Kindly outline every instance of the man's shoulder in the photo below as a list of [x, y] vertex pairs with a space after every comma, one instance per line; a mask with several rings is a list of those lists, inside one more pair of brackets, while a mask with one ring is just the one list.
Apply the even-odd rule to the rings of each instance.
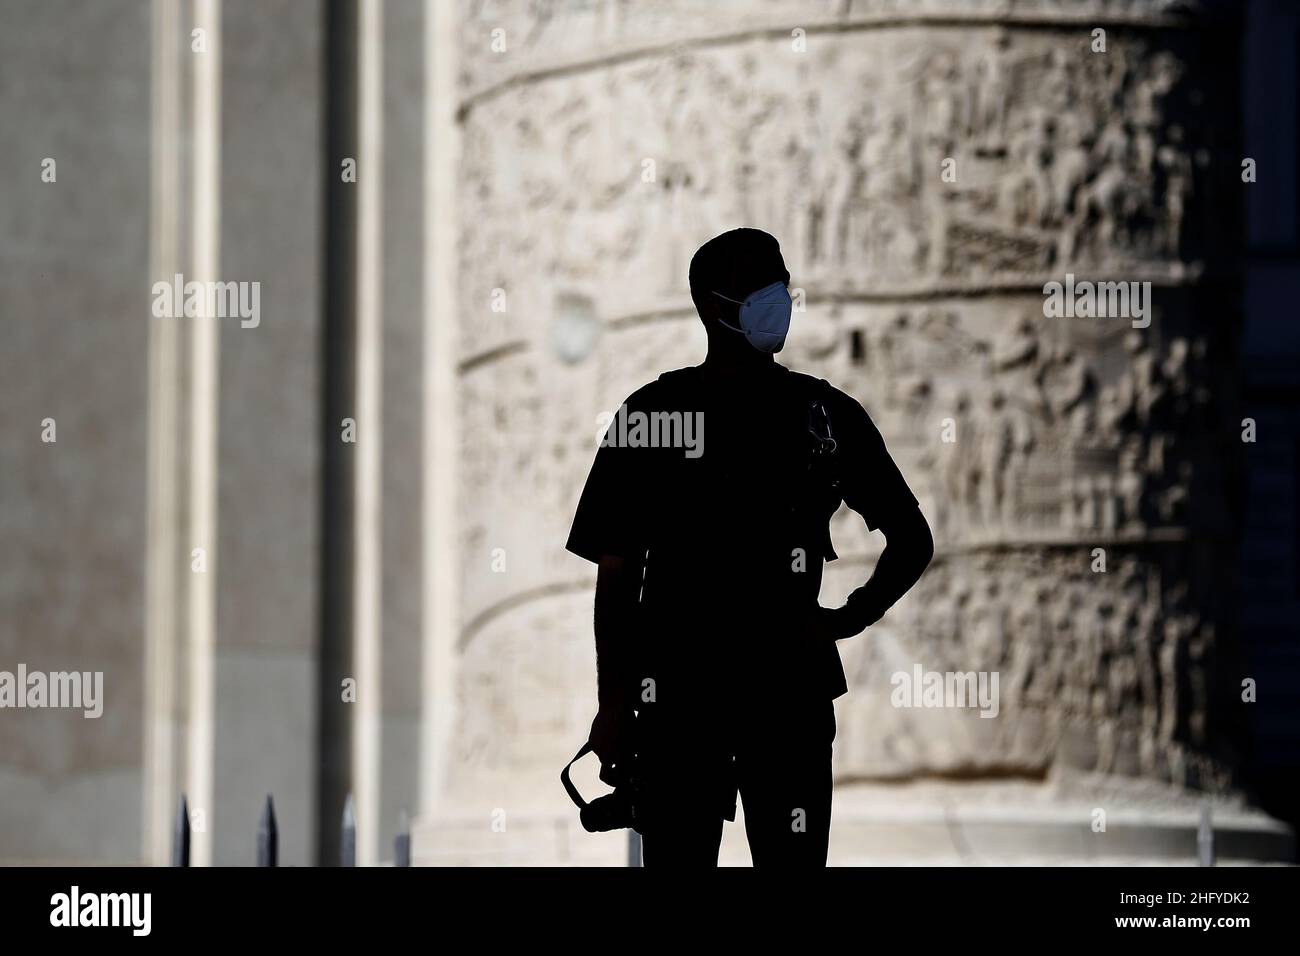
[[805, 373], [794, 371], [783, 366], [779, 366], [784, 372], [784, 377], [788, 385], [794, 390], [811, 398], [820, 398], [824, 400], [829, 398], [829, 393], [836, 390], [824, 379]]
[[698, 366], [689, 366], [664, 372], [657, 378], [638, 388], [629, 395], [624, 403], [630, 410], [663, 408], [673, 403], [692, 388], [698, 376]]
[[832, 416], [849, 416], [857, 418], [870, 418], [859, 400], [823, 379], [804, 373], [789, 371], [790, 380], [796, 390], [814, 400], [823, 402]]
[[654, 387], [667, 391], [674, 391], [694, 386], [698, 382], [700, 374], [700, 367], [693, 365], [665, 371], [654, 381], [645, 387]]

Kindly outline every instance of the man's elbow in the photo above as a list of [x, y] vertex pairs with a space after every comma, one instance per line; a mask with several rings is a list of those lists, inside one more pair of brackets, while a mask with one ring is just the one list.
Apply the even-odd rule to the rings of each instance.
[[917, 552], [919, 571], [922, 572], [928, 567], [934, 556], [935, 546], [931, 528], [918, 507], [916, 511], [918, 522], [917, 545]]
[[933, 558], [935, 546], [931, 529], [918, 506], [900, 516], [890, 527], [880, 529], [885, 533], [887, 547], [897, 551], [901, 556], [905, 554], [908, 565], [914, 569], [915, 578], [919, 578]]

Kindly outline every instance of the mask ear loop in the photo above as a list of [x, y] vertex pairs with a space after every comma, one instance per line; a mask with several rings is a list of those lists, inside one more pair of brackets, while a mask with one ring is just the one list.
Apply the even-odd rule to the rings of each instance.
[[[716, 290], [709, 290], [715, 295], [725, 300], [739, 305], [743, 307], [747, 301], [737, 300], [724, 295]], [[747, 334], [745, 330], [729, 324], [720, 318], [717, 321], [726, 328], [737, 332], [741, 334]]]

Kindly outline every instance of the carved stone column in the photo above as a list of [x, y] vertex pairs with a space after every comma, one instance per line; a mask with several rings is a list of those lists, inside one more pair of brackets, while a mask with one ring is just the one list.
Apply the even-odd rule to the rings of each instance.
[[[867, 635], [843, 647], [851, 693], [840, 701], [833, 860], [1190, 854], [1196, 792], [1209, 792], [1244, 856], [1269, 856], [1287, 837], [1234, 798], [1231, 740], [1242, 675], [1232, 658], [1232, 471], [1240, 449], [1232, 395], [1241, 176], [1235, 142], [1235, 26], [1188, 2], [937, 1], [667, 3], [462, 3], [460, 222], [461, 567], [457, 718], [445, 796], [423, 839], [426, 860], [618, 859], [618, 839], [580, 837], [555, 773], [584, 737], [594, 709], [590, 568], [561, 549], [598, 434], [598, 415], [663, 370], [699, 361], [705, 344], [686, 289], [688, 257], [709, 236], [743, 223], [775, 233], [805, 302], [782, 360], [852, 392], [872, 414], [934, 526], [939, 553], [920, 586]], [[921, 670], [998, 675], [997, 716], [974, 709], [896, 706], [893, 675]], [[1048, 283], [1138, 282], [1123, 316], [1048, 317]], [[867, 575], [881, 544], [845, 511], [832, 528], [842, 559], [829, 567], [823, 603], [833, 603]]]

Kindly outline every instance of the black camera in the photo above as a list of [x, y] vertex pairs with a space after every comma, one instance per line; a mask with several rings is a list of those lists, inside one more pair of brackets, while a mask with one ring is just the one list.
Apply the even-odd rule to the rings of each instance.
[[589, 802], [583, 799], [570, 779], [570, 767], [580, 758], [593, 750], [588, 741], [563, 769], [560, 776], [565, 790], [580, 811], [580, 821], [587, 832], [604, 832], [625, 828], [635, 829], [639, 832], [637, 810], [637, 783], [635, 769], [621, 776], [625, 777], [613, 791]]

